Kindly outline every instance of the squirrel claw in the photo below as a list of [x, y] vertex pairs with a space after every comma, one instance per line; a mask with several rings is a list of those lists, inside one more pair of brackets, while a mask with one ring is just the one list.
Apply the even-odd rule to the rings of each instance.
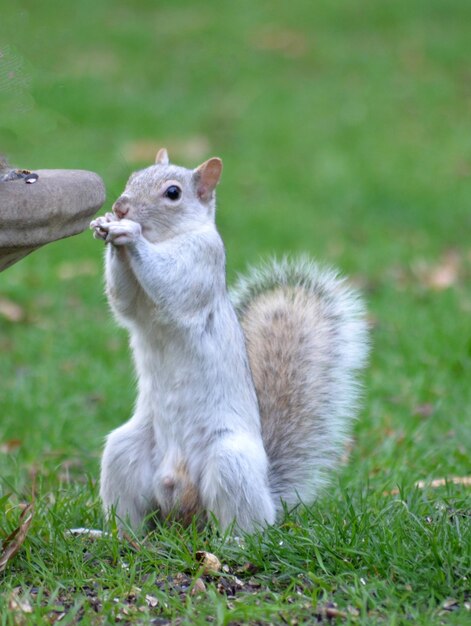
[[105, 240], [107, 236], [107, 232], [103, 230], [98, 228], [94, 230], [93, 235], [94, 238], [97, 239]]
[[109, 227], [109, 221], [106, 216], [100, 216], [90, 222], [90, 228], [94, 231], [92, 236], [96, 239], [106, 240], [108, 235]]

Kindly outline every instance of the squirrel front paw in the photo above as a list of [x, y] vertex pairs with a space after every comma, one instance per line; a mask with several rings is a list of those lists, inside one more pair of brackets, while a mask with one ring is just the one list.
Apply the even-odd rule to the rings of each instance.
[[116, 246], [126, 245], [136, 241], [141, 236], [142, 230], [140, 224], [131, 220], [122, 219], [117, 221], [115, 217], [111, 212], [92, 221], [90, 226], [94, 231], [94, 237], [102, 239], [107, 243], [111, 243]]
[[106, 240], [108, 233], [107, 224], [117, 219], [115, 217], [111, 212], [108, 212], [103, 216], [96, 218], [90, 222], [90, 229], [92, 229], [94, 238], [99, 239]]

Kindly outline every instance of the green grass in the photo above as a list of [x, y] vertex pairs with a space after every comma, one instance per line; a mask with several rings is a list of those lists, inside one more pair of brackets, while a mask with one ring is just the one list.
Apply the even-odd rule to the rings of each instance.
[[[134, 380], [126, 335], [113, 324], [102, 292], [102, 246], [87, 233], [43, 248], [0, 275], [0, 297], [21, 306], [22, 321], [11, 322], [0, 314], [0, 527], [6, 535], [17, 525], [19, 503], [29, 501], [35, 481], [37, 511], [23, 548], [0, 576], [0, 623], [93, 623], [256, 623], [295, 624], [325, 622], [334, 603], [341, 612], [337, 624], [471, 624], [471, 505], [470, 488], [456, 485], [418, 490], [415, 481], [471, 475], [471, 245], [471, 151], [470, 76], [471, 6], [467, 0], [323, 1], [158, 2], [114, 0], [36, 3], [20, 0], [3, 5], [0, 19], [0, 147], [18, 167], [93, 169], [104, 178], [109, 194], [107, 210], [131, 171], [148, 163], [155, 148], [166, 145], [175, 161], [193, 166], [212, 155], [220, 155], [226, 164], [219, 192], [218, 224], [227, 246], [229, 278], [266, 254], [305, 251], [350, 275], [364, 290], [371, 316], [373, 351], [365, 382], [364, 408], [355, 429], [355, 443], [349, 460], [314, 508], [289, 514], [283, 524], [238, 544], [211, 531], [163, 527], [134, 548], [111, 536], [94, 542], [66, 535], [69, 527], [103, 527], [97, 487], [99, 457], [104, 435], [130, 415], [134, 399]], [[201, 549], [215, 552], [226, 567], [220, 575], [203, 576], [206, 590], [192, 595], [191, 588], [201, 573], [194, 553]], [[16, 588], [33, 613], [11, 609]], [[448, 268], [449, 286], [437, 286], [437, 272]]]

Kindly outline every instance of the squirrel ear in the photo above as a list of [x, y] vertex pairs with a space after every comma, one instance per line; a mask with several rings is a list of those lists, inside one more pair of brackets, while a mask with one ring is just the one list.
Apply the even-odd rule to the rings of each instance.
[[157, 152], [155, 160], [155, 164], [168, 165], [169, 163], [169, 158], [167, 150], [164, 148], [162, 148]]
[[198, 196], [204, 201], [208, 201], [210, 199], [213, 192], [220, 179], [222, 171], [222, 161], [220, 158], [214, 157], [200, 165], [194, 172]]

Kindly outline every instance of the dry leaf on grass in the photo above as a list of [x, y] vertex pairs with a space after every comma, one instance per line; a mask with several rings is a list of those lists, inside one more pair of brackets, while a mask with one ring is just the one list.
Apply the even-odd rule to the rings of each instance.
[[130, 535], [127, 532], [123, 531], [122, 534], [122, 539], [128, 543], [130, 547], [131, 547], [137, 552], [141, 551], [141, 547], [139, 543]]
[[448, 598], [442, 603], [442, 608], [446, 610], [447, 611], [452, 611], [459, 607], [459, 602], [457, 599], [453, 598]]
[[252, 43], [254, 47], [260, 50], [268, 52], [276, 52], [288, 58], [296, 58], [304, 56], [308, 52], [309, 46], [306, 36], [302, 32], [291, 29], [284, 29], [274, 27], [268, 28], [261, 32], [259, 30], [252, 38]]
[[[417, 481], [414, 486], [419, 489], [430, 488], [437, 488], [445, 486], [448, 483], [452, 483], [456, 485], [461, 485], [466, 487], [471, 486], [471, 476], [467, 476], [465, 477], [455, 477], [441, 478], [435, 479], [431, 481], [421, 480]], [[398, 495], [401, 491], [397, 488], [390, 491], [383, 492], [383, 495]]]
[[25, 313], [22, 307], [14, 302], [5, 298], [0, 298], [0, 316], [6, 319], [11, 322], [18, 322], [22, 321], [25, 317]]
[[326, 606], [321, 609], [319, 613], [320, 617], [325, 616], [329, 620], [340, 618], [341, 619], [347, 619], [348, 616], [347, 613], [338, 609], [334, 606]]
[[31, 503], [25, 507], [20, 516], [19, 521], [20, 525], [3, 541], [2, 550], [0, 557], [0, 572], [2, 572], [6, 567], [8, 563], [17, 553], [23, 544], [27, 535], [34, 513], [34, 505]]
[[34, 611], [27, 597], [23, 597], [21, 588], [19, 587], [13, 590], [8, 599], [8, 607], [10, 611], [14, 614], [14, 623], [19, 624], [26, 623], [24, 616], [24, 614], [30, 614]]
[[147, 606], [151, 608], [155, 608], [157, 606], [159, 601], [158, 600], [156, 597], [149, 594], [146, 594], [145, 599]]
[[96, 276], [99, 272], [99, 267], [94, 261], [84, 261], [82, 262], [64, 262], [60, 264], [57, 271], [58, 277], [62, 280], [69, 280], [83, 276]]
[[210, 151], [210, 143], [206, 137], [197, 135], [183, 139], [138, 140], [125, 144], [122, 150], [124, 158], [131, 163], [153, 163], [155, 159], [157, 151], [163, 147], [167, 148], [171, 161], [174, 162], [178, 159], [182, 159], [190, 161], [197, 161], [208, 156]]
[[415, 485], [417, 488], [422, 489], [426, 487], [436, 488], [444, 486], [448, 483], [452, 483], [458, 485], [471, 486], [471, 475], [466, 477], [457, 477], [443, 478], [435, 479], [430, 482], [422, 480], [418, 481]]
[[422, 285], [430, 289], [437, 291], [442, 291], [454, 285], [458, 282], [460, 273], [462, 266], [462, 258], [456, 250], [449, 250], [443, 254], [437, 263], [431, 264], [420, 263], [415, 266], [414, 272]]
[[17, 450], [22, 444], [22, 441], [18, 439], [14, 439], [1, 443], [0, 444], [0, 453], [4, 453], [5, 454], [10, 453]]

